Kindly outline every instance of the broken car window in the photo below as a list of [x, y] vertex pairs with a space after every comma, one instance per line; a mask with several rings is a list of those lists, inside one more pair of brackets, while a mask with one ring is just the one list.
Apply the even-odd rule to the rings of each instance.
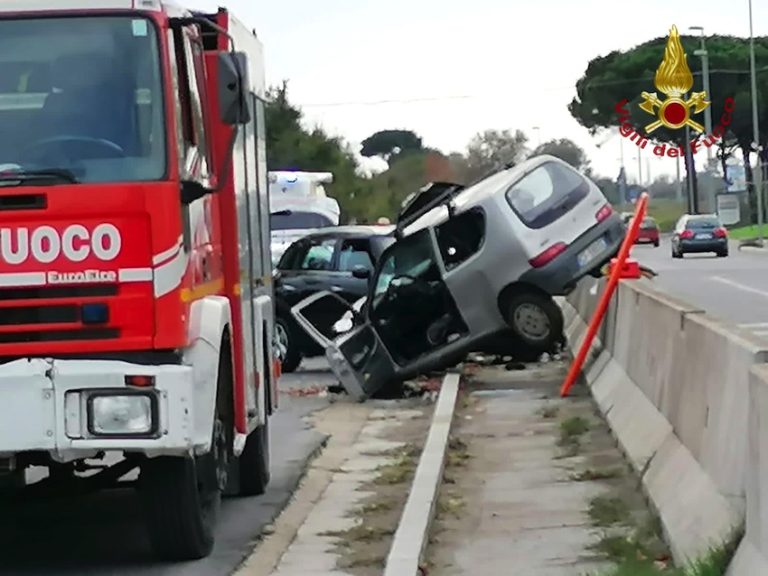
[[462, 263], [478, 252], [483, 243], [485, 230], [485, 221], [483, 213], [479, 210], [474, 210], [455, 216], [436, 228], [436, 233], [439, 247], [446, 271], [450, 270]]

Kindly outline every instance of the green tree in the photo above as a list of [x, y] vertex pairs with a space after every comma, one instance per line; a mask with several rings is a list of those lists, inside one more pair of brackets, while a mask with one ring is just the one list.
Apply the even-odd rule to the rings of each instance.
[[566, 138], [552, 140], [541, 144], [531, 153], [531, 157], [545, 154], [554, 156], [566, 162], [578, 170], [586, 172], [591, 172], [589, 164], [591, 164], [584, 150], [571, 140]]
[[384, 130], [375, 133], [362, 141], [361, 155], [367, 157], [378, 156], [388, 162], [393, 155], [397, 155], [408, 152], [419, 151], [423, 149], [422, 139], [412, 131], [408, 130]]
[[609, 202], [614, 205], [618, 205], [622, 202], [620, 197], [617, 183], [609, 178], [603, 177], [597, 177], [594, 181]]
[[473, 181], [491, 172], [502, 169], [505, 165], [514, 165], [520, 162], [526, 156], [528, 137], [521, 131], [517, 129], [514, 133], [509, 130], [487, 130], [474, 136], [467, 147], [465, 177], [466, 181]]
[[[569, 109], [574, 118], [594, 134], [603, 128], [619, 126], [619, 115], [616, 110], [617, 104], [625, 100], [630, 124], [642, 130], [653, 118], [639, 108], [642, 91], [655, 92], [654, 77], [663, 57], [667, 37], [659, 37], [625, 52], [615, 51], [590, 61], [584, 74], [576, 86], [577, 95], [570, 104]], [[710, 100], [713, 127], [719, 123], [727, 98], [734, 98], [733, 120], [718, 145], [718, 157], [724, 165], [735, 149], [739, 147], [747, 160], [752, 149], [752, 114], [751, 110], [749, 41], [741, 38], [726, 36], [711, 36], [706, 38], [710, 72]], [[768, 119], [768, 38], [756, 38], [755, 43], [759, 112], [760, 119]], [[687, 62], [694, 77], [694, 91], [703, 91], [701, 59], [693, 54], [700, 46], [700, 37], [683, 36], [680, 41], [688, 57]], [[675, 145], [683, 145], [684, 130], [669, 130], [663, 127], [650, 134], [654, 140]], [[762, 144], [768, 143], [768, 133], [763, 129], [761, 136]], [[746, 162], [747, 177], [751, 180], [750, 165]], [[703, 113], [694, 119], [703, 124]]]
[[353, 153], [348, 144], [339, 138], [330, 136], [318, 127], [307, 131], [301, 124], [303, 113], [288, 100], [287, 81], [280, 85], [269, 90], [265, 110], [265, 120], [267, 131], [267, 157], [269, 171], [293, 170], [331, 172], [334, 176], [334, 183], [326, 187], [328, 192], [339, 201], [344, 218], [356, 217], [365, 207], [371, 191], [371, 184], [369, 180], [358, 175], [358, 166]]

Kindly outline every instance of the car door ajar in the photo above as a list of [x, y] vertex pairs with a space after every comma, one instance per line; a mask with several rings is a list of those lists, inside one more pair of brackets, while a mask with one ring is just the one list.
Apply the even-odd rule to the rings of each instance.
[[[353, 306], [335, 293], [327, 291], [317, 293], [294, 306], [292, 312], [297, 323], [325, 350], [331, 369], [349, 395], [360, 401], [373, 395], [388, 383], [396, 379], [396, 369], [393, 361], [367, 318], [354, 311]], [[350, 330], [339, 336], [333, 332], [333, 327], [323, 320], [329, 315], [334, 315], [339, 319], [351, 310], [356, 319]]]
[[429, 230], [423, 230], [392, 245], [383, 253], [372, 280], [367, 303], [351, 330], [334, 338], [333, 331], [316, 318], [334, 307], [339, 319], [353, 307], [337, 295], [327, 292], [307, 299], [294, 306], [292, 311], [297, 321], [323, 346], [332, 369], [348, 392], [359, 399], [371, 396], [389, 384], [396, 383], [415, 374], [415, 367], [428, 368], [425, 362], [438, 350], [450, 344], [451, 325], [456, 319], [447, 305], [448, 295], [436, 262], [434, 247]]

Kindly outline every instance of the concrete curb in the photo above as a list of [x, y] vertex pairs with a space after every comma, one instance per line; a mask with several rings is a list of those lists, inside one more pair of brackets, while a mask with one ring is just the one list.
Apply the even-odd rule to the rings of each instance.
[[429, 533], [444, 469], [446, 451], [460, 383], [460, 374], [450, 373], [445, 376], [435, 409], [427, 439], [419, 461], [408, 499], [404, 508], [387, 560], [383, 576], [417, 576], [422, 555], [427, 545]]

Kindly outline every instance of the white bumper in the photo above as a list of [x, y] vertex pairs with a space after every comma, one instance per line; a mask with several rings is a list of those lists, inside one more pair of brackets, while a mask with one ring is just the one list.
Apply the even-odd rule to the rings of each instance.
[[[114, 361], [21, 359], [0, 366], [0, 454], [5, 456], [26, 451], [47, 451], [55, 461], [63, 462], [90, 457], [100, 451], [133, 451], [153, 456], [162, 455], [179, 455], [208, 450], [208, 445], [196, 446], [194, 430], [196, 411], [206, 409], [195, 404], [192, 367], [181, 365], [148, 366]], [[93, 395], [114, 394], [127, 391], [149, 395], [151, 399], [153, 430], [147, 433], [105, 436], [94, 433], [91, 419], [92, 405], [87, 399]], [[126, 376], [154, 376], [154, 387], [139, 388], [126, 386]]]

